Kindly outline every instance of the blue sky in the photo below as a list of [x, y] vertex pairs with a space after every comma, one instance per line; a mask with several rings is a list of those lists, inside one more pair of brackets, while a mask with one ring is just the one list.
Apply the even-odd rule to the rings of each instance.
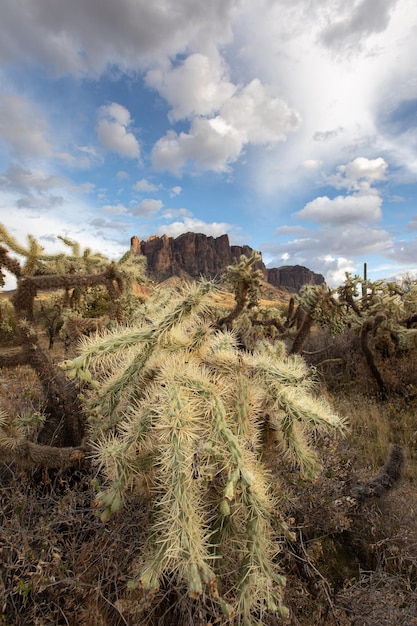
[[261, 252], [269, 267], [300, 264], [324, 275], [330, 285], [342, 284], [346, 271], [362, 274], [364, 261], [372, 279], [417, 269], [417, 7], [414, 0], [160, 0], [2, 0], [0, 39], [0, 219], [23, 244], [29, 232], [39, 238], [48, 252], [63, 248], [55, 236], [63, 235], [112, 257], [119, 257], [129, 246], [131, 236], [178, 235], [189, 230], [215, 236], [227, 233], [232, 244], [248, 244]]

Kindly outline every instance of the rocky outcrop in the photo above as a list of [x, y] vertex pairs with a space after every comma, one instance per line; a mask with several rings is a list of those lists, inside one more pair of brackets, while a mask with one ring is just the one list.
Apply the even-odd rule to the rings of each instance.
[[[148, 240], [139, 242], [137, 237], [132, 237], [131, 244], [134, 254], [146, 256], [149, 273], [157, 280], [163, 280], [173, 275], [180, 276], [185, 273], [194, 278], [202, 276], [213, 278], [220, 275], [227, 266], [231, 264], [243, 254], [249, 258], [254, 250], [248, 246], [230, 246], [228, 235], [223, 235], [217, 238], [198, 233], [187, 232], [176, 238], [165, 236], [152, 236]], [[258, 266], [267, 280], [267, 269], [261, 261]]]
[[277, 268], [268, 269], [268, 282], [274, 286], [279, 287], [284, 287], [289, 291], [298, 292], [302, 286], [307, 284], [318, 285], [325, 282], [324, 277], [320, 274], [315, 273], [304, 266], [297, 265], [293, 266], [284, 266]]
[[[166, 235], [150, 237], [147, 241], [140, 241], [135, 235], [131, 240], [131, 248], [136, 255], [144, 255], [147, 259], [148, 272], [157, 281], [161, 281], [173, 276], [181, 276], [186, 275], [196, 278], [203, 276], [210, 278], [219, 277], [228, 265], [239, 259], [242, 254], [250, 258], [254, 250], [246, 245], [242, 246], [230, 245], [228, 235], [223, 235], [217, 238], [200, 233], [187, 232], [174, 239]], [[283, 287], [291, 291], [298, 291], [303, 284], [319, 284], [325, 282], [323, 277], [302, 266], [286, 266], [278, 268], [268, 269], [261, 260], [256, 265], [257, 269], [261, 270], [265, 281], [276, 287]]]

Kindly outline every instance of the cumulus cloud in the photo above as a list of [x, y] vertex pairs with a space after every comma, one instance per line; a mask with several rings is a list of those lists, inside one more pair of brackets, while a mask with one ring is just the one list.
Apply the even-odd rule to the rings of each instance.
[[[28, 232], [41, 242], [45, 247], [46, 252], [54, 253], [68, 250], [56, 235], [62, 235], [80, 243], [82, 248], [89, 247], [94, 251], [98, 251], [111, 258], [119, 258], [129, 247], [129, 238], [125, 229], [126, 224], [122, 224], [114, 220], [111, 221], [111, 237], [105, 238], [97, 230], [97, 226], [89, 222], [96, 217], [95, 211], [87, 204], [80, 201], [75, 207], [67, 202], [56, 211], [27, 211], [23, 214], [19, 211], [14, 210], [12, 204], [8, 204], [6, 198], [1, 196], [1, 212], [7, 212], [7, 229], [20, 243], [25, 244]], [[120, 241], [118, 241], [118, 230], [120, 230]]]
[[174, 121], [199, 115], [206, 116], [216, 113], [226, 101], [230, 99], [236, 90], [236, 86], [228, 80], [226, 67], [222, 59], [217, 54], [209, 57], [199, 53], [195, 53], [187, 57], [181, 65], [175, 67], [151, 69], [146, 76], [147, 84], [157, 90], [170, 104], [172, 108], [169, 114], [170, 119]]
[[224, 120], [239, 131], [246, 142], [257, 144], [267, 144], [285, 140], [288, 132], [295, 130], [299, 127], [301, 119], [298, 113], [290, 108], [283, 100], [274, 96], [271, 88], [262, 84], [259, 79], [254, 79], [225, 103], [221, 110], [221, 115]]
[[226, 124], [220, 117], [210, 120], [202, 118], [194, 118], [189, 133], [182, 132], [178, 134], [172, 130], [163, 137], [157, 141], [152, 151], [152, 162], [156, 169], [173, 171], [179, 173], [185, 164], [194, 165], [197, 169], [224, 172], [230, 170], [230, 164], [237, 160], [241, 152], [243, 145], [242, 139], [237, 130]]
[[0, 190], [3, 198], [7, 198], [7, 202], [20, 209], [31, 209], [38, 213], [68, 204], [71, 194], [87, 194], [94, 190], [94, 185], [87, 182], [78, 185], [64, 177], [44, 172], [41, 168], [23, 167], [15, 163], [10, 165], [4, 173], [0, 174]]
[[45, 197], [33, 196], [34, 195], [23, 196], [17, 199], [15, 204], [17, 208], [22, 209], [35, 209], [39, 211], [46, 211], [44, 210], [60, 207], [65, 203], [65, 199], [63, 196], [59, 196], [52, 194]]
[[217, 222], [207, 223], [200, 219], [191, 217], [187, 217], [182, 222], [178, 221], [158, 227], [156, 234], [161, 235], [165, 234], [172, 237], [177, 237], [182, 234], [188, 232], [196, 232], [205, 234], [209, 236], [218, 237], [233, 230], [233, 226], [225, 222]]
[[343, 6], [338, 2], [338, 9], [345, 13], [341, 19], [336, 19], [321, 32], [321, 40], [324, 45], [335, 50], [360, 46], [362, 39], [366, 36], [383, 32], [388, 26], [390, 19], [390, 15], [398, 0], [362, 0], [353, 4]]
[[313, 136], [313, 140], [319, 142], [327, 142], [339, 136], [343, 131], [343, 127], [339, 126], [340, 127], [326, 131], [316, 131]]
[[276, 234], [281, 237], [295, 235], [293, 239], [271, 245], [266, 249], [277, 260], [285, 258], [288, 264], [303, 264], [324, 274], [327, 282], [333, 285], [343, 283], [345, 272], [353, 272], [356, 261], [365, 259], [367, 255], [377, 254], [390, 256], [393, 246], [392, 236], [385, 228], [373, 226], [382, 219], [382, 199], [376, 185], [385, 179], [387, 170], [387, 163], [380, 157], [373, 159], [359, 157], [349, 162], [336, 167], [336, 174], [325, 179], [327, 183], [345, 191], [345, 195], [340, 194], [332, 198], [326, 195], [317, 197], [308, 203], [299, 211], [293, 214], [296, 218], [315, 224], [315, 228], [311, 230], [299, 225], [283, 226], [276, 229]]
[[272, 144], [285, 140], [287, 133], [297, 128], [300, 122], [300, 116], [280, 99], [273, 96], [270, 88], [262, 84], [259, 79], [255, 79], [238, 91], [222, 105], [218, 115], [210, 118], [200, 116], [193, 118], [189, 132], [176, 133], [172, 129], [154, 145], [152, 156], [153, 164], [158, 169], [164, 169], [179, 173], [185, 164], [194, 165], [197, 169], [221, 172], [229, 171], [230, 167], [240, 156], [245, 146], [249, 144], [258, 145]]
[[372, 184], [385, 179], [388, 167], [386, 161], [381, 157], [370, 159], [363, 157], [358, 157], [348, 163], [337, 167], [337, 174], [333, 176], [328, 177], [327, 182], [337, 188], [342, 188], [358, 190], [369, 189]]
[[346, 224], [361, 221], [367, 222], [380, 220], [382, 216], [382, 212], [381, 207], [382, 201], [380, 197], [376, 195], [362, 195], [340, 196], [340, 195], [332, 199], [326, 196], [319, 197], [306, 204], [304, 208], [295, 214], [299, 218], [317, 223], [336, 224]]
[[308, 233], [308, 229], [302, 226], [292, 225], [284, 225], [279, 227], [275, 228], [275, 233], [278, 235], [303, 234], [304, 234]]
[[46, 137], [47, 129], [47, 125], [43, 116], [36, 111], [29, 101], [15, 94], [5, 93], [0, 94], [0, 141], [5, 142], [10, 148], [13, 155], [20, 157], [47, 157], [52, 156], [52, 148]]
[[53, 208], [60, 206], [67, 202], [70, 194], [87, 194], [92, 192], [95, 188], [92, 183], [86, 182], [78, 185], [66, 177], [47, 173], [39, 168], [31, 168], [12, 163], [4, 173], [0, 174], [0, 191], [4, 193], [8, 194], [9, 201], [14, 203], [17, 208], [28, 208], [42, 210]]
[[[268, 265], [272, 267], [282, 265], [282, 260], [285, 256], [286, 264], [292, 265], [297, 264], [305, 265], [310, 268], [325, 275], [326, 281], [333, 285], [343, 282], [345, 271], [352, 272], [358, 259], [362, 264], [367, 255], [378, 254], [388, 255], [392, 247], [392, 237], [384, 228], [370, 227], [364, 228], [361, 224], [353, 223], [351, 224], [338, 225], [332, 224], [312, 231], [309, 235], [293, 239], [286, 242], [266, 245], [264, 249], [273, 258]], [[323, 256], [323, 251], [327, 252]]]
[[145, 179], [141, 179], [134, 184], [133, 189], [140, 192], [145, 193], [151, 193], [157, 191], [158, 187], [154, 184]]
[[119, 203], [115, 204], [107, 204], [102, 206], [100, 210], [101, 214], [103, 212], [112, 215], [127, 215], [129, 210], [129, 209], [125, 207], [122, 203]]
[[39, 169], [23, 167], [17, 164], [11, 164], [4, 173], [0, 175], [0, 188], [10, 191], [14, 191], [25, 194], [33, 191], [40, 192], [44, 192], [58, 187], [69, 186], [70, 182], [63, 177], [48, 174]]
[[93, 148], [83, 147], [76, 146], [74, 150], [74, 154], [67, 152], [55, 152], [54, 157], [68, 167], [76, 169], [88, 169], [95, 163], [100, 163], [100, 157]]
[[358, 157], [353, 160], [337, 167], [337, 174], [327, 177], [326, 182], [339, 189], [346, 189], [351, 193], [347, 195], [339, 195], [331, 199], [327, 195], [318, 197], [306, 204], [303, 209], [295, 213], [296, 217], [319, 224], [336, 225], [360, 222], [365, 223], [378, 221], [382, 219], [382, 199], [377, 188], [372, 185], [384, 180], [388, 166], [383, 158], [370, 159], [362, 157]]
[[2, 0], [2, 36], [0, 40], [0, 59], [5, 62], [23, 61], [48, 67], [52, 71], [61, 75], [69, 73], [79, 75], [98, 74], [106, 71], [110, 65], [139, 69], [148, 64], [151, 58], [167, 58], [197, 46], [209, 49], [215, 45], [225, 43], [232, 38], [231, 22], [238, 0], [192, 0], [167, 0], [161, 3], [144, 0], [120, 0], [116, 3], [112, 0], [76, 0], [70, 2], [57, 2], [53, 0], [43, 0], [33, 9], [33, 0], [21, 0], [18, 4], [13, 0]]
[[163, 207], [163, 203], [161, 200], [151, 199], [145, 199], [139, 204], [132, 208], [127, 212], [132, 215], [138, 217], [148, 217], [153, 215], [159, 211]]
[[325, 277], [327, 284], [331, 286], [338, 286], [344, 283], [346, 277], [346, 273], [352, 274], [356, 274], [356, 265], [352, 260], [344, 257], [334, 257], [331, 255], [327, 255], [324, 257], [319, 257], [318, 259], [320, 263], [320, 271]]
[[407, 225], [407, 230], [408, 232], [412, 232], [417, 231], [417, 214], [415, 215], [414, 215]]
[[302, 166], [305, 170], [310, 171], [315, 171], [319, 169], [322, 165], [324, 163], [320, 160], [310, 159], [308, 159], [302, 162]]
[[163, 217], [166, 219], [173, 219], [181, 217], [192, 217], [192, 213], [188, 210], [185, 208], [174, 209], [170, 208], [163, 211]]
[[417, 237], [410, 239], [402, 239], [393, 243], [393, 245], [386, 256], [391, 259], [397, 264], [401, 265], [405, 268], [416, 267], [417, 263]]
[[117, 103], [112, 103], [99, 108], [99, 121], [97, 127], [97, 132], [99, 140], [103, 147], [124, 157], [133, 158], [139, 158], [140, 154], [140, 150], [139, 143], [133, 133], [127, 130], [131, 122], [130, 113], [125, 107]]

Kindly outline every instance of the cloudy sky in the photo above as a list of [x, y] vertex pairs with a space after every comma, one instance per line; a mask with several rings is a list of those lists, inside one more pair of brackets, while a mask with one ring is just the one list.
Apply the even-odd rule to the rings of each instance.
[[175, 236], [190, 230], [216, 236], [227, 233], [232, 243], [249, 245], [260, 251], [269, 267], [300, 264], [323, 274], [330, 285], [343, 283], [345, 271], [361, 274], [366, 260], [371, 279], [417, 268], [417, 5], [411, 0], [116, 0], [1, 0], [0, 43], [0, 219], [23, 244], [29, 232], [39, 238], [47, 251], [57, 250], [56, 235], [64, 235], [115, 258], [128, 249], [132, 234], [144, 240], [153, 234]]

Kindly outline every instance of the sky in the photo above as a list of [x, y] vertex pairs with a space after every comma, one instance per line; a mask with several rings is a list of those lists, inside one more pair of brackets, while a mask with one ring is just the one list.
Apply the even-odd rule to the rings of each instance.
[[37, 237], [48, 253], [64, 249], [59, 234], [112, 258], [119, 258], [129, 247], [133, 234], [144, 240], [155, 234], [176, 237], [188, 230], [217, 237], [227, 232], [232, 244], [246, 244], [261, 252], [268, 267], [299, 264], [323, 275], [330, 286], [342, 285], [346, 272], [362, 275], [365, 261], [371, 280], [417, 270], [417, 4], [411, 0], [117, 0], [1, 0], [0, 49], [0, 220], [23, 245], [29, 233]]

